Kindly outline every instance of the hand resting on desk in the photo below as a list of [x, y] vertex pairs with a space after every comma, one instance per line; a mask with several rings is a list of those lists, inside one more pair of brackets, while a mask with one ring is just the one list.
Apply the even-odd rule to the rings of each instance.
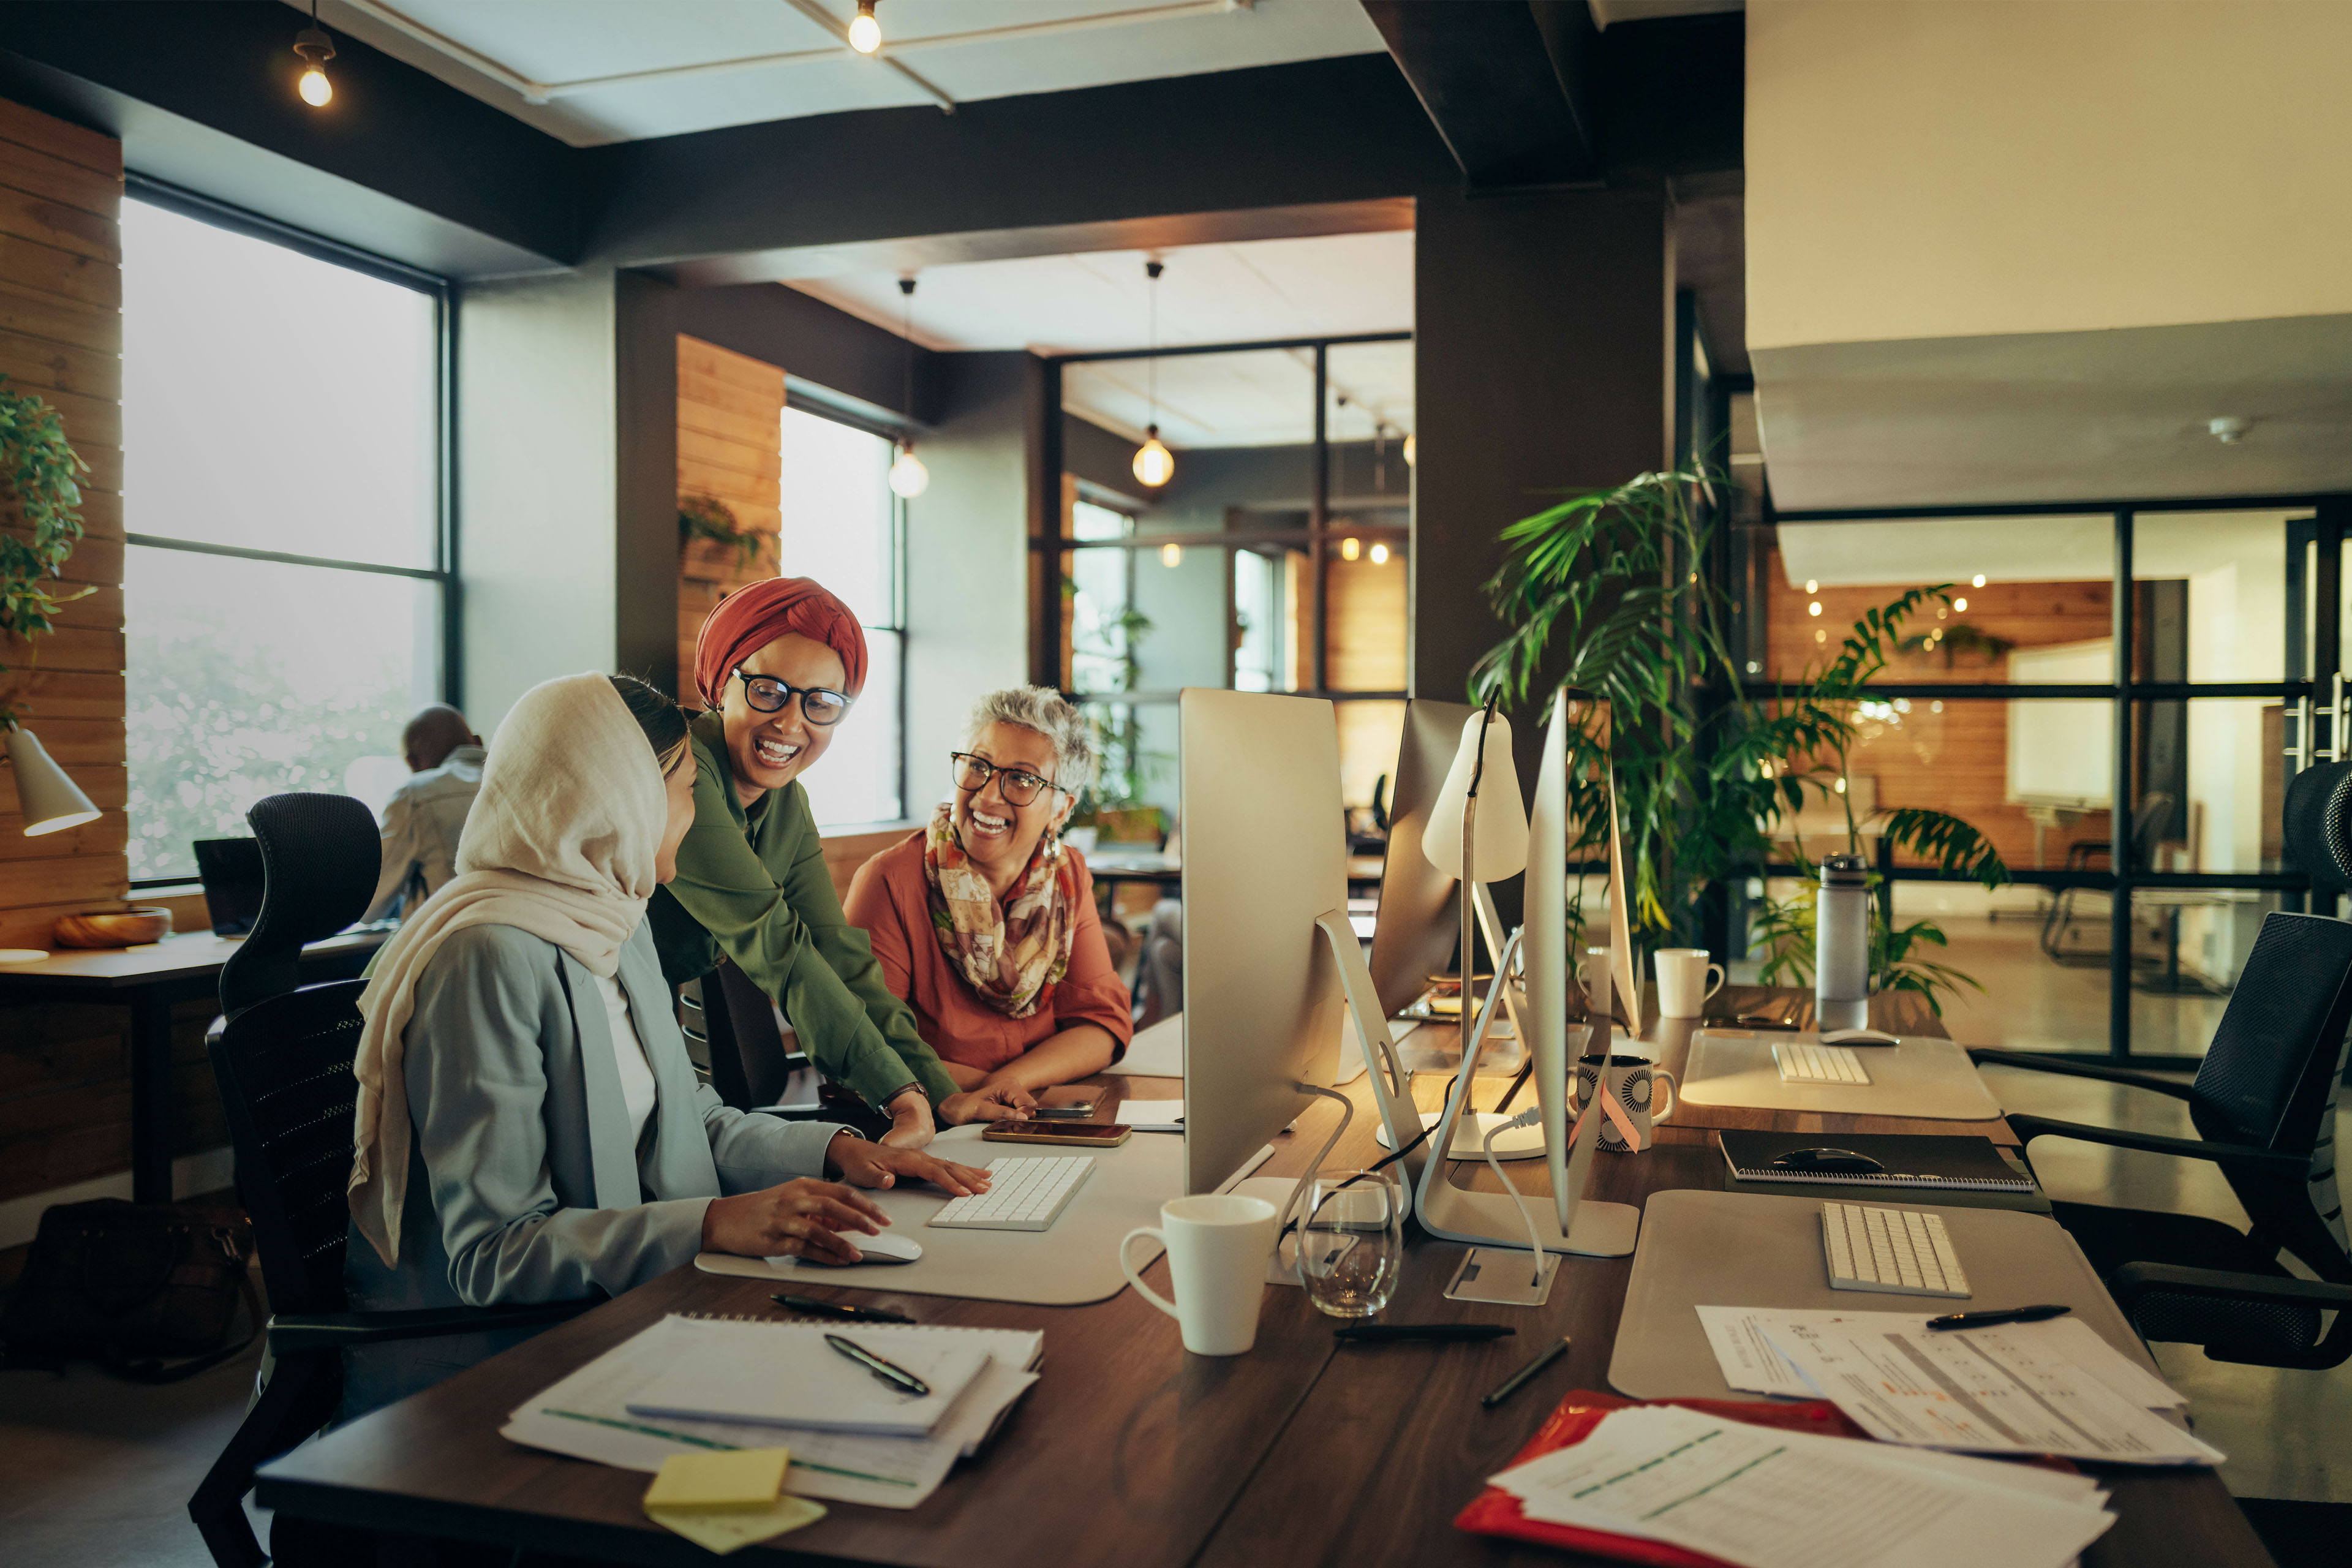
[[838, 1172], [844, 1181], [865, 1189], [889, 1189], [903, 1180], [928, 1182], [956, 1198], [987, 1192], [991, 1178], [986, 1171], [939, 1159], [919, 1151], [868, 1142], [845, 1133], [835, 1136], [826, 1152], [827, 1165]]
[[891, 1223], [881, 1208], [852, 1187], [887, 1189], [905, 1180], [928, 1182], [956, 1197], [985, 1193], [991, 1184], [987, 1172], [931, 1157], [918, 1151], [875, 1144], [845, 1133], [836, 1135], [826, 1149], [826, 1163], [853, 1186], [803, 1178], [753, 1193], [713, 1199], [706, 1211], [701, 1239], [706, 1250], [751, 1257], [799, 1257], [843, 1266], [860, 1261], [861, 1252], [838, 1234], [849, 1230], [871, 1236]]

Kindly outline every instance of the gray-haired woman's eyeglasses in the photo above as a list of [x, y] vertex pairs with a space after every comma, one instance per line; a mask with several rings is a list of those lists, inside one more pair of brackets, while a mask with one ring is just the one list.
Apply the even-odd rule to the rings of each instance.
[[809, 724], [827, 728], [840, 721], [854, 703], [854, 699], [837, 691], [821, 688], [796, 688], [772, 677], [747, 674], [739, 667], [730, 673], [744, 683], [746, 700], [752, 709], [765, 713], [782, 710], [794, 695], [799, 697], [803, 714]]
[[976, 795], [985, 789], [992, 776], [998, 780], [1001, 795], [1010, 805], [1020, 807], [1033, 804], [1044, 789], [1060, 787], [1050, 781], [1024, 769], [1001, 767], [971, 752], [951, 752], [951, 781], [958, 788]]

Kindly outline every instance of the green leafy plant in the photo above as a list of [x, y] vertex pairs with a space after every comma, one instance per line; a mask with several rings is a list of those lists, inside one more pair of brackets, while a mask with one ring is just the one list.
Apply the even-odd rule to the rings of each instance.
[[[1473, 668], [1473, 698], [1496, 693], [1537, 721], [1555, 686], [1580, 688], [1610, 701], [1608, 746], [1580, 735], [1571, 746], [1572, 859], [1592, 864], [1606, 856], [1609, 824], [1601, 766], [1612, 773], [1630, 879], [1628, 920], [1638, 939], [1695, 941], [1701, 899], [1711, 886], [1770, 862], [1776, 841], [1812, 794], [1843, 805], [1847, 850], [1859, 853], [1864, 826], [1853, 815], [1847, 759], [1874, 717], [1866, 685], [1884, 669], [1904, 624], [1929, 601], [1948, 603], [1940, 588], [1916, 588], [1857, 621], [1830, 661], [1793, 681], [1751, 686], [1728, 651], [1727, 602], [1700, 569], [1714, 533], [1702, 505], [1723, 477], [1697, 469], [1645, 474], [1615, 489], [1577, 494], [1505, 530], [1506, 564], [1486, 586], [1498, 616], [1513, 629]], [[1996, 887], [2008, 877], [1998, 853], [1971, 825], [1942, 812], [1906, 807], [1870, 825], [1890, 846]], [[1946, 939], [1931, 923], [1893, 929], [1891, 899], [1885, 889], [1876, 902], [1875, 969], [1882, 985], [1939, 995], [1972, 981], [1916, 954]], [[1771, 975], [1811, 962], [1811, 891], [1801, 913], [1775, 905], [1756, 926]]]
[[[68, 443], [58, 410], [37, 395], [12, 391], [0, 374], [0, 473], [21, 527], [0, 528], [0, 636], [29, 640], [53, 632], [61, 607], [93, 590], [58, 590], [62, 567], [83, 535], [78, 479], [89, 468]], [[0, 729], [13, 728], [19, 718], [14, 707], [0, 701]]]
[[772, 536], [740, 526], [732, 510], [719, 499], [706, 494], [681, 495], [678, 501], [678, 521], [681, 550], [698, 540], [727, 545], [736, 552], [736, 572], [746, 572], [756, 566]]

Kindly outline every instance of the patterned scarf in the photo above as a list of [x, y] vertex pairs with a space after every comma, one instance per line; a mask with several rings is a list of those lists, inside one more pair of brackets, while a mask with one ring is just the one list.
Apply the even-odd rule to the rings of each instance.
[[1076, 931], [1076, 866], [1055, 832], [1045, 835], [1008, 901], [1002, 906], [983, 876], [973, 869], [955, 834], [950, 804], [940, 804], [926, 831], [923, 862], [932, 925], [943, 952], [986, 1005], [1013, 1019], [1027, 1018], [1045, 1005], [1068, 966]]

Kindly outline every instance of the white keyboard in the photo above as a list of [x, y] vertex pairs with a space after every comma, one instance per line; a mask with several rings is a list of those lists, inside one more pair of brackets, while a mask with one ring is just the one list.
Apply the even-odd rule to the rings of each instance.
[[929, 1219], [928, 1225], [940, 1227], [1027, 1231], [1044, 1231], [1050, 1227], [1097, 1163], [1093, 1155], [1034, 1157], [999, 1157], [989, 1164], [992, 1186], [986, 1194], [952, 1199]]
[[1940, 1215], [1832, 1203], [1822, 1205], [1822, 1232], [1832, 1289], [1966, 1299], [1971, 1293]]
[[1817, 1045], [1806, 1042], [1780, 1042], [1770, 1047], [1783, 1082], [1868, 1086], [1872, 1082], [1854, 1050], [1844, 1047]]

